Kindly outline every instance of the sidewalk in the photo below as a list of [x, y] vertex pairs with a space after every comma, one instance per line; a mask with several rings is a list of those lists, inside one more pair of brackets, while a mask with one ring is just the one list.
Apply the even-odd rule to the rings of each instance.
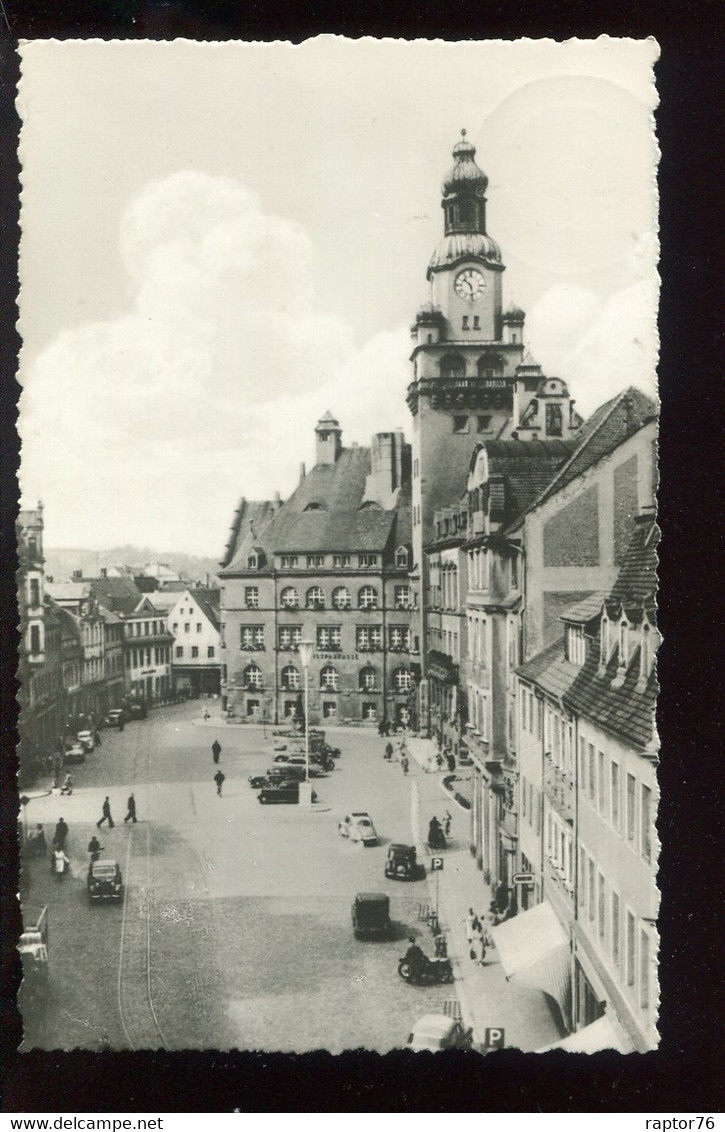
[[560, 1041], [562, 1035], [542, 992], [507, 982], [495, 949], [489, 949], [483, 966], [471, 961], [463, 923], [470, 907], [480, 916], [488, 912], [491, 896], [468, 846], [469, 811], [458, 804], [442, 786], [443, 772], [428, 770], [434, 763], [435, 746], [432, 741], [408, 737], [406, 743], [412, 757], [411, 776], [417, 785], [420, 801], [420, 831], [419, 858], [424, 861], [431, 855], [425, 841], [429, 819], [435, 814], [440, 818], [446, 808], [453, 814], [452, 833], [448, 849], [439, 854], [445, 859], [442, 874], [427, 874], [433, 903], [435, 899], [436, 875], [440, 876], [439, 920], [446, 936], [465, 1024], [473, 1027], [475, 1043], [483, 1045], [487, 1026], [505, 1029], [505, 1046], [531, 1052]]

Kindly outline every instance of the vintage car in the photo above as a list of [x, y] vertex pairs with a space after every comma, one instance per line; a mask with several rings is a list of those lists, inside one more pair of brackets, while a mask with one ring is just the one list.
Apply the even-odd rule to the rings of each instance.
[[338, 831], [341, 836], [348, 838], [351, 842], [360, 843], [367, 846], [377, 845], [378, 837], [369, 814], [365, 812], [354, 812], [347, 815], [338, 825]]
[[413, 1029], [408, 1038], [405, 1048], [418, 1051], [428, 1050], [435, 1051], [453, 1049], [472, 1049], [472, 1030], [464, 1030], [460, 1021], [447, 1015], [432, 1013], [423, 1016], [414, 1024]]
[[90, 862], [87, 881], [88, 892], [91, 900], [108, 899], [122, 900], [123, 890], [122, 876], [120, 867], [115, 860], [105, 859]]
[[148, 712], [147, 704], [143, 701], [133, 701], [128, 706], [127, 711], [129, 719], [146, 719]]
[[64, 752], [63, 761], [64, 765], [81, 763], [85, 762], [86, 754], [86, 749], [80, 742], [76, 741]]
[[[300, 783], [296, 781], [283, 781], [264, 787], [258, 795], [258, 801], [262, 804], [298, 804]], [[310, 793], [312, 802], [317, 801], [317, 796], [314, 790]]]
[[305, 766], [306, 760], [304, 755], [292, 754], [281, 754], [274, 757], [274, 763], [277, 764]]
[[93, 751], [95, 747], [95, 736], [93, 731], [89, 730], [82, 730], [84, 731], [79, 731], [76, 738], [78, 743], [82, 745], [87, 752]]
[[356, 895], [351, 909], [353, 931], [356, 939], [373, 938], [386, 938], [390, 935], [392, 927], [390, 917], [389, 897], [382, 893], [375, 893], [363, 892]]
[[414, 846], [398, 843], [394, 843], [389, 846], [384, 869], [385, 876], [392, 879], [405, 880], [415, 880], [425, 873], [424, 867], [418, 863], [416, 850]]
[[253, 775], [248, 778], [248, 783], [252, 789], [261, 789], [271, 784], [267, 774], [259, 774], [257, 775]]
[[265, 777], [273, 784], [284, 780], [293, 781], [304, 781], [305, 777], [305, 767], [296, 765], [291, 766], [285, 765], [276, 765], [267, 769]]
[[103, 727], [115, 727], [120, 728], [127, 720], [127, 715], [124, 709], [120, 708], [116, 708], [110, 710], [106, 715], [103, 721]]

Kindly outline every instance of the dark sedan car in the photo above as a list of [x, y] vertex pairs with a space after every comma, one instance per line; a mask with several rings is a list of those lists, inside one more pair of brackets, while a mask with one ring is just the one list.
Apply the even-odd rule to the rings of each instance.
[[[271, 804], [275, 803], [290, 804], [299, 804], [299, 782], [296, 781], [282, 782], [263, 788], [258, 796], [259, 802], [263, 804]], [[312, 790], [312, 802], [317, 801], [317, 796], [314, 790]]]
[[106, 859], [101, 859], [91, 862], [89, 868], [87, 882], [88, 892], [91, 900], [108, 899], [122, 900], [123, 891], [122, 875], [119, 864], [114, 860]]

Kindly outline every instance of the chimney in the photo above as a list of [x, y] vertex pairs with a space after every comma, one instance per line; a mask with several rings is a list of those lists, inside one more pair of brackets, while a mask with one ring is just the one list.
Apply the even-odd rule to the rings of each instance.
[[72, 571], [72, 581], [80, 581], [82, 578], [82, 571], [79, 569], [77, 569]]
[[301, 461], [300, 468], [300, 481], [304, 479], [306, 475], [306, 470], [305, 463]]
[[107, 568], [105, 567], [101, 567], [100, 570], [100, 574], [101, 578], [107, 578]]
[[339, 457], [342, 450], [341, 438], [342, 432], [338, 422], [329, 411], [319, 421], [315, 428], [316, 436], [316, 464], [335, 464]]

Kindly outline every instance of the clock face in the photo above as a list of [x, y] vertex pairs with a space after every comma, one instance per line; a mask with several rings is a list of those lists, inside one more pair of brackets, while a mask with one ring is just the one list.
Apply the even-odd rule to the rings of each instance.
[[486, 288], [486, 281], [483, 275], [478, 271], [474, 269], [466, 269], [459, 274], [456, 279], [454, 284], [455, 290], [459, 297], [471, 303], [475, 302], [481, 298], [485, 292]]

